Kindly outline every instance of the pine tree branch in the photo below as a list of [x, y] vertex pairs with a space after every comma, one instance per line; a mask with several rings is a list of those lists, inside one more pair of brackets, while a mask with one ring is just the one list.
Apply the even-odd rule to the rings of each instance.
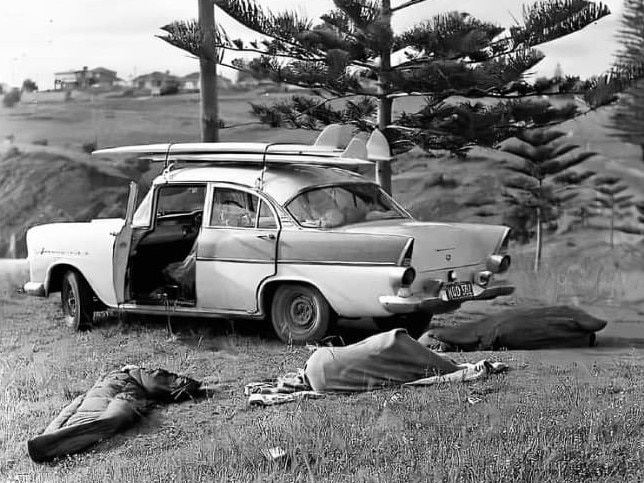
[[428, 0], [408, 0], [408, 1], [400, 5], [391, 8], [391, 12], [394, 13], [396, 12], [404, 9], [424, 2]]

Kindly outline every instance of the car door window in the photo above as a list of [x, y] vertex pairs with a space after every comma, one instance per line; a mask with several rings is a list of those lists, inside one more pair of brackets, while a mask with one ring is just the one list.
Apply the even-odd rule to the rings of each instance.
[[256, 223], [258, 203], [259, 201], [258, 197], [250, 193], [229, 188], [215, 188], [210, 223], [211, 226], [219, 226], [249, 228], [254, 228]]
[[205, 197], [205, 185], [197, 186], [179, 185], [173, 186], [164, 186], [159, 189], [159, 193], [156, 212], [157, 218], [170, 215], [187, 214], [202, 211]]

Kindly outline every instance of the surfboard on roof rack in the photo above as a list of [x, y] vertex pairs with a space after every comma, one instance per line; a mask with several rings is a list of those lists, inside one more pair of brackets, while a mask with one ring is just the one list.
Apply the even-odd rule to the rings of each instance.
[[126, 146], [101, 149], [94, 151], [92, 155], [134, 155], [157, 162], [261, 164], [309, 164], [344, 167], [364, 165], [372, 165], [374, 160], [391, 159], [389, 146], [384, 136], [378, 131], [374, 131], [367, 141], [355, 136], [344, 149], [340, 148], [342, 126], [330, 125], [322, 131], [313, 145], [277, 143], [168, 143]]

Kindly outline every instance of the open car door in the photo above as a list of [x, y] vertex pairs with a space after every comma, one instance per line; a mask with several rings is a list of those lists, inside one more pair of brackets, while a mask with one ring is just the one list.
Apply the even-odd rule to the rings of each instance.
[[115, 291], [116, 301], [119, 305], [125, 302], [129, 295], [128, 290], [126, 290], [126, 279], [132, 236], [132, 224], [136, 203], [138, 191], [138, 186], [135, 182], [131, 182], [129, 186], [129, 194], [126, 212], [125, 222], [120, 232], [115, 235], [112, 264], [113, 268], [113, 282]]

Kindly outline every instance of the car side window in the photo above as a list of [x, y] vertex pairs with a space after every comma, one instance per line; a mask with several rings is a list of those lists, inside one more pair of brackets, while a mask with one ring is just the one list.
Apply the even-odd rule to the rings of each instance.
[[260, 205], [259, 214], [257, 222], [257, 227], [261, 229], [277, 229], [277, 222], [270, 208], [266, 202], [260, 199]]
[[203, 210], [206, 189], [205, 185], [196, 186], [184, 185], [176, 185], [172, 186], [162, 186], [159, 190], [156, 213], [158, 218], [168, 215], [185, 214]]
[[251, 193], [229, 188], [215, 188], [210, 222], [210, 226], [225, 226], [230, 227], [255, 228], [259, 198]]

